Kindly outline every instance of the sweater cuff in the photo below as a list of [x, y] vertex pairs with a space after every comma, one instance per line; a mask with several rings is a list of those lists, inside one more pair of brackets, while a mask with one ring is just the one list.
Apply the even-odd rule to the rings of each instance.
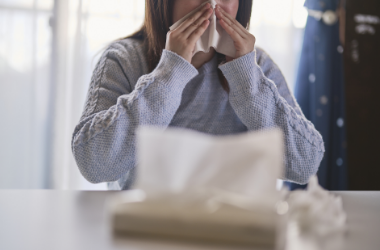
[[185, 86], [188, 82], [198, 74], [198, 70], [186, 60], [177, 54], [173, 52], [164, 49], [159, 63], [154, 71], [152, 72], [156, 79], [157, 79], [162, 83], [168, 84], [169, 86], [176, 85], [181, 85]]
[[[235, 90], [237, 88], [245, 88], [251, 84], [254, 80], [258, 80], [258, 75], [261, 79], [262, 73], [261, 75], [261, 70], [256, 63], [256, 50], [255, 50], [243, 56], [232, 61], [219, 66], [220, 70], [222, 71], [228, 82], [230, 87], [231, 91]], [[245, 86], [241, 86], [242, 82], [246, 84]]]

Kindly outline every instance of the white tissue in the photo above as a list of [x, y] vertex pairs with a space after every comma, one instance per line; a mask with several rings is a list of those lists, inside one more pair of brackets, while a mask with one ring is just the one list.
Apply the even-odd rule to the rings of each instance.
[[148, 193], [170, 193], [174, 194], [191, 192], [199, 189], [206, 190], [217, 189], [248, 196], [266, 195], [277, 194], [276, 181], [283, 174], [283, 155], [284, 149], [282, 132], [278, 129], [259, 132], [250, 132], [239, 135], [218, 137], [182, 129], [167, 129], [163, 131], [154, 128], [144, 127], [139, 129], [137, 133], [138, 143], [138, 176], [136, 188], [141, 189]]
[[[211, 47], [212, 47], [218, 52], [227, 56], [231, 57], [235, 57], [236, 51], [233, 40], [228, 34], [221, 26], [217, 20], [214, 12], [211, 17], [209, 26], [204, 33], [197, 42], [194, 50], [193, 55], [200, 51], [208, 53]], [[176, 29], [177, 27], [194, 13], [204, 6], [205, 4], [210, 3], [213, 9], [216, 4], [215, 0], [211, 0], [204, 3], [194, 10], [182, 18], [170, 27], [170, 31]]]
[[307, 233], [316, 237], [323, 237], [335, 235], [345, 231], [346, 219], [346, 215], [343, 209], [341, 197], [336, 196], [331, 194], [325, 190], [318, 184], [318, 180], [316, 176], [312, 176], [310, 180], [306, 191], [298, 190], [291, 192], [288, 200], [290, 207], [290, 220], [298, 224], [299, 229], [304, 233]]

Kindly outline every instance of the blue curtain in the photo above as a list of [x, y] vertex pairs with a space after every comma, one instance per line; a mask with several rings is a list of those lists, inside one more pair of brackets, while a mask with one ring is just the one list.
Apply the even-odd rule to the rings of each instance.
[[[295, 96], [305, 115], [315, 126], [318, 131], [322, 134], [325, 144], [326, 152], [320, 166], [318, 173], [319, 182], [321, 186], [329, 190], [343, 190], [347, 189], [347, 172], [346, 149], [345, 118], [345, 98], [343, 64], [343, 47], [340, 43], [339, 36], [339, 25], [338, 21], [332, 24], [309, 15], [305, 29], [304, 41], [300, 60], [300, 64], [295, 87]], [[339, 4], [339, 0], [306, 0], [305, 5], [306, 9], [325, 12], [329, 10], [336, 11]], [[292, 183], [287, 183], [291, 190], [306, 187]]]

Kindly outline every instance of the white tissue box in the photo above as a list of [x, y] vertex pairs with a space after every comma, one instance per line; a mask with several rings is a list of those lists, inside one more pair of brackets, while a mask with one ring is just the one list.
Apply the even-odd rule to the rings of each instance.
[[190, 199], [188, 195], [185, 201], [179, 196], [167, 196], [152, 200], [145, 199], [142, 191], [135, 190], [125, 192], [115, 197], [110, 204], [111, 220], [113, 229], [118, 233], [122, 233], [128, 235], [139, 235], [178, 239], [185, 239], [200, 242], [212, 242], [226, 244], [236, 244], [243, 245], [264, 246], [272, 248], [278, 248], [283, 244], [281, 239], [284, 232], [284, 220], [283, 215], [279, 215], [275, 207], [261, 206], [256, 202], [246, 202], [242, 199], [225, 196], [220, 200], [220, 197], [208, 198], [197, 195]]
[[[276, 189], [276, 180], [282, 175], [284, 148], [282, 131], [277, 129], [226, 136], [213, 136], [193, 131], [175, 128], [162, 129], [142, 126], [137, 132], [137, 154], [138, 158], [137, 177], [135, 186], [138, 190], [122, 192], [111, 201], [110, 208], [112, 227], [117, 232], [123, 232], [127, 235], [149, 235], [163, 238], [186, 239], [196, 242], [204, 241], [255, 246], [263, 246], [280, 249], [283, 244], [284, 227], [283, 218], [277, 213], [276, 203], [280, 201], [280, 194]], [[280, 214], [287, 213], [287, 206], [280, 206]]]

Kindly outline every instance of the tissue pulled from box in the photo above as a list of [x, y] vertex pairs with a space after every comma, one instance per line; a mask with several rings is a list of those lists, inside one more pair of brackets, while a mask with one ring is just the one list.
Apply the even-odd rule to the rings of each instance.
[[[236, 51], [233, 40], [232, 39], [219, 23], [214, 12], [211, 17], [209, 26], [204, 33], [196, 43], [193, 53], [194, 56], [198, 52], [204, 52], [208, 53], [211, 47], [212, 47], [218, 52], [227, 56], [231, 57], [235, 57]], [[204, 3], [172, 25], [170, 28], [171, 31], [175, 29], [186, 20], [193, 14], [209, 2], [214, 10], [216, 4], [215, 0], [204, 2]]]
[[278, 129], [258, 132], [251, 132], [229, 136], [214, 136], [183, 129], [168, 129], [164, 131], [148, 127], [141, 127], [137, 133], [138, 163], [136, 188], [143, 190], [149, 195], [158, 193], [173, 194], [193, 192], [197, 190], [213, 190], [217, 189], [252, 197], [259, 195], [267, 196], [278, 194], [275, 181], [283, 175], [284, 161], [284, 145], [282, 132]]

